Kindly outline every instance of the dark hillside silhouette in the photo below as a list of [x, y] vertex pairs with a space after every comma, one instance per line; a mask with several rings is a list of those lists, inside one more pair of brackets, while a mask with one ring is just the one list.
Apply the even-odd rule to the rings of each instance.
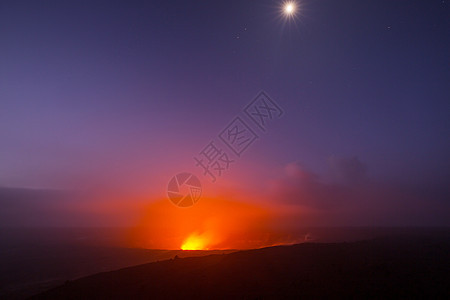
[[250, 299], [273, 298], [400, 298], [423, 298], [428, 297], [444, 299], [449, 297], [450, 267], [450, 240], [446, 238], [389, 238], [349, 243], [318, 244], [310, 243], [288, 246], [282, 246], [202, 257], [181, 258], [152, 263], [98, 274], [69, 282], [59, 287], [36, 296], [35, 299], [136, 299], [181, 298], [188, 299], [197, 298], [224, 299], [243, 298]]

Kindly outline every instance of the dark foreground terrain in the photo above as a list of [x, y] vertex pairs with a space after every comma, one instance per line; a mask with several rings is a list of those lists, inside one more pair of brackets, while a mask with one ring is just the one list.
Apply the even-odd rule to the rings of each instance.
[[244, 298], [254, 299], [261, 298], [355, 298], [448, 299], [450, 295], [450, 240], [446, 237], [430, 237], [426, 238], [410, 237], [388, 238], [348, 243], [330, 243], [326, 244], [308, 243], [290, 246], [283, 246], [201, 257], [179, 258], [136, 266], [110, 272], [101, 273], [69, 282], [34, 297], [36, 299], [128, 299], [182, 298], [187, 299], [198, 298], [221, 299]]

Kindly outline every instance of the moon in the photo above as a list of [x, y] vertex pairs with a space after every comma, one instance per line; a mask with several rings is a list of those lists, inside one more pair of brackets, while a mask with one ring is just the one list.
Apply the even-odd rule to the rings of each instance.
[[284, 14], [289, 17], [290, 16], [294, 15], [296, 11], [296, 3], [294, 2], [285, 2], [283, 8]]

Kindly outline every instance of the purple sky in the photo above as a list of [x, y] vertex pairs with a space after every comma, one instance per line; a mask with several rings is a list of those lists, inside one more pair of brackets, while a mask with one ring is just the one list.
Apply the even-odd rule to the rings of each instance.
[[[72, 3], [57, 1], [2, 1], [0, 7], [0, 186], [114, 190], [151, 199], [164, 197], [167, 181], [179, 171], [193, 172], [206, 181], [193, 159], [261, 90], [265, 90], [285, 111], [284, 116], [270, 124], [270, 128], [216, 184], [204, 183], [211, 194], [229, 190], [261, 198], [331, 211], [337, 205], [356, 205], [355, 211], [380, 211], [369, 224], [391, 224], [396, 210], [401, 217], [399, 224], [448, 224], [450, 164], [449, 72], [450, 32], [449, 4], [445, 1], [364, 1], [304, 0], [299, 3], [300, 11], [294, 20], [287, 21], [280, 14], [280, 1], [155, 1], [145, 2], [77, 1]], [[333, 219], [338, 224], [362, 224], [365, 218], [349, 212]]]

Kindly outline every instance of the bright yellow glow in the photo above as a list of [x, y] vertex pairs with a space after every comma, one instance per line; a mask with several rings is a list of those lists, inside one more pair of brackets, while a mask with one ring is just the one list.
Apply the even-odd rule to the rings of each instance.
[[294, 14], [296, 10], [296, 7], [295, 2], [286, 2], [284, 6], [284, 13], [289, 16]]
[[181, 247], [182, 250], [208, 250], [207, 246], [208, 242], [208, 238], [204, 235], [200, 235], [196, 233], [193, 233], [184, 241]]

